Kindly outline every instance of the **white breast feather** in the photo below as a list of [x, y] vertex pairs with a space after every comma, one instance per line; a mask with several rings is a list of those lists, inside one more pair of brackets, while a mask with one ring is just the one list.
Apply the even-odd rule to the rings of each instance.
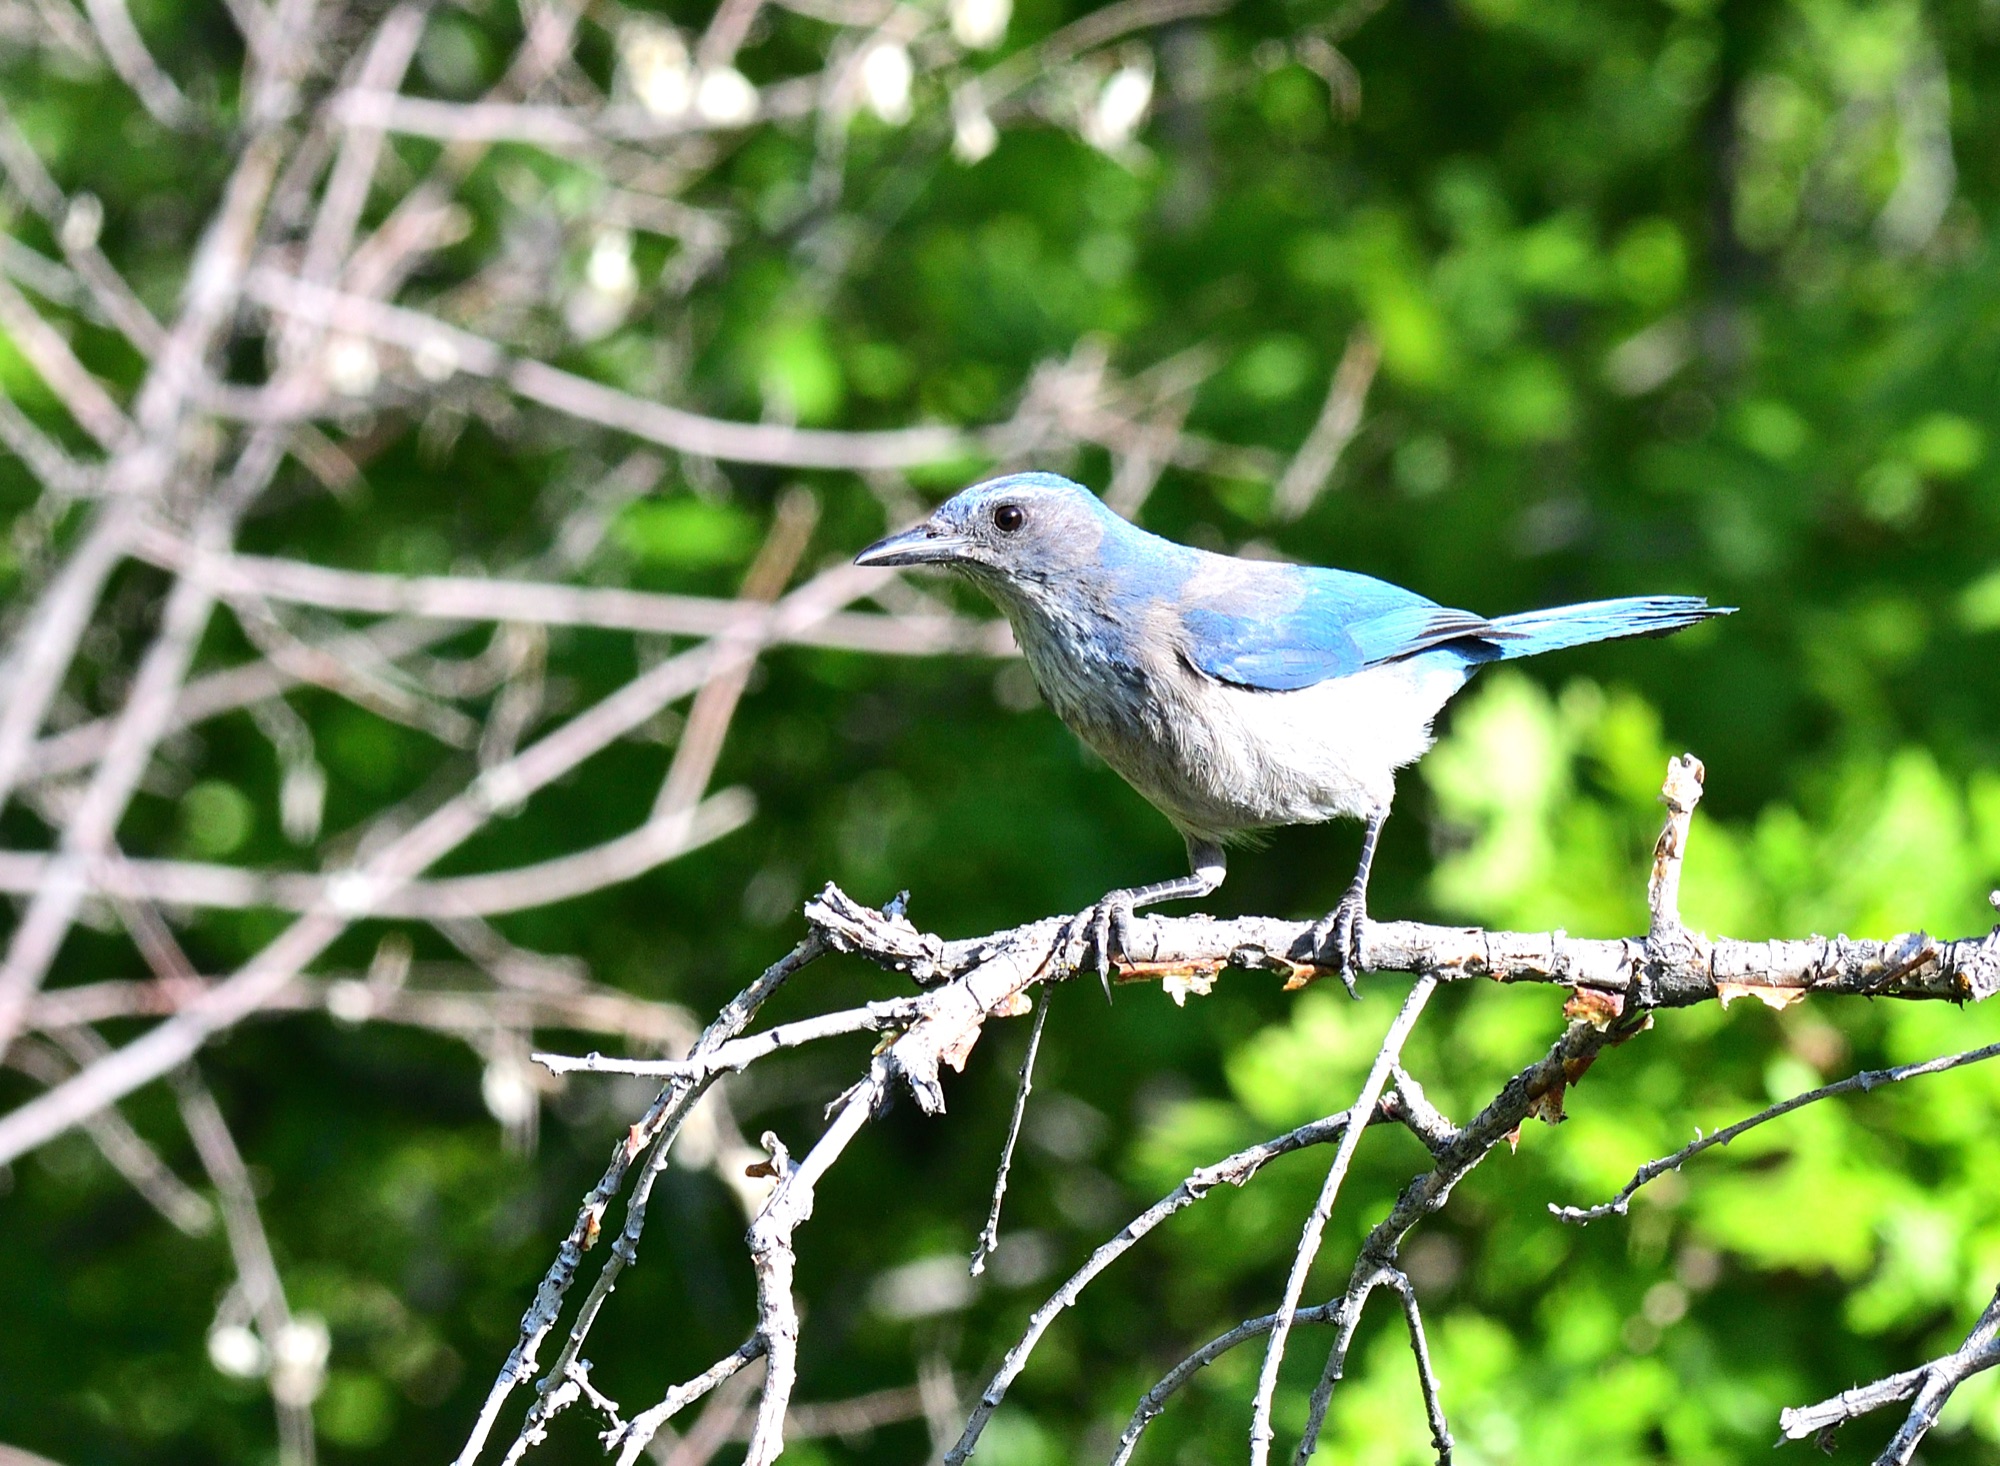
[[1190, 671], [1180, 683], [1167, 733], [1171, 746], [1139, 759], [1105, 754], [1140, 790], [1191, 832], [1219, 838], [1250, 829], [1370, 815], [1390, 808], [1396, 771], [1429, 750], [1435, 714], [1466, 679], [1466, 670], [1452, 664], [1415, 661], [1390, 664], [1293, 691], [1265, 692], [1219, 683]]

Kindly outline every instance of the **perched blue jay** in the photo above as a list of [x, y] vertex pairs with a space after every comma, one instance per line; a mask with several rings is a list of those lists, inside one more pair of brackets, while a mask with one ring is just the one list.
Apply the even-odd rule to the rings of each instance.
[[1062, 720], [1181, 831], [1188, 846], [1191, 875], [1106, 894], [1086, 917], [1100, 975], [1106, 979], [1136, 907], [1213, 893], [1225, 878], [1225, 844], [1265, 828], [1351, 817], [1366, 822], [1359, 865], [1349, 889], [1315, 931], [1317, 950], [1330, 953], [1350, 990], [1372, 859], [1393, 797], [1395, 773], [1431, 747], [1433, 717], [1480, 665], [1608, 639], [1669, 634], [1728, 611], [1691, 596], [1634, 597], [1489, 618], [1441, 606], [1413, 592], [1354, 572], [1229, 557], [1170, 542], [1126, 522], [1082, 486], [1049, 472], [999, 477], [957, 493], [924, 523], [879, 541], [856, 557], [861, 566], [947, 566], [977, 583], [1006, 614], [1044, 698]]

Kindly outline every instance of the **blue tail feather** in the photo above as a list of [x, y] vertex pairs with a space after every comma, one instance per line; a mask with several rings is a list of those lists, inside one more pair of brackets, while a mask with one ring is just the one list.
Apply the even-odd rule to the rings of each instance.
[[1644, 596], [1584, 603], [1492, 618], [1493, 639], [1502, 659], [1512, 659], [1610, 639], [1663, 636], [1713, 618], [1732, 613], [1734, 607], [1710, 607], [1703, 598], [1683, 596]]

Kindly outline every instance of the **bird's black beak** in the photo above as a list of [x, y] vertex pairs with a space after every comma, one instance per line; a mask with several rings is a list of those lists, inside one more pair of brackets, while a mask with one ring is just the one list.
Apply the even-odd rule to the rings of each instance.
[[868, 567], [894, 567], [949, 564], [963, 559], [970, 542], [963, 536], [943, 530], [933, 522], [927, 522], [889, 536], [868, 547], [855, 557], [855, 564]]

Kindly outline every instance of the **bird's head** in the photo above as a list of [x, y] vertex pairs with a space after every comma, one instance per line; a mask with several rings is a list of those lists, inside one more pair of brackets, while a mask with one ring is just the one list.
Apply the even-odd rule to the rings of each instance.
[[888, 567], [932, 565], [959, 570], [988, 585], [1023, 586], [1069, 577], [1099, 562], [1104, 539], [1128, 526], [1087, 489], [1058, 475], [1042, 471], [1006, 475], [967, 488], [944, 503], [925, 522], [872, 544], [855, 558], [858, 565]]

